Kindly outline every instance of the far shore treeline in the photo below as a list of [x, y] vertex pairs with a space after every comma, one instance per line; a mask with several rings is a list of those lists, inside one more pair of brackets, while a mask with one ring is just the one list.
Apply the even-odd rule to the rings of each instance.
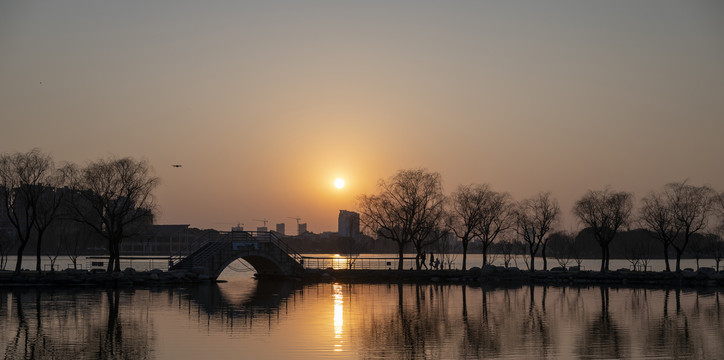
[[[581, 231], [564, 231], [560, 225], [561, 210], [553, 193], [545, 192], [516, 202], [509, 193], [496, 191], [488, 184], [462, 184], [449, 194], [443, 193], [441, 174], [423, 169], [408, 169], [379, 182], [377, 193], [359, 195], [357, 208], [364, 234], [354, 237], [326, 236], [309, 233], [283, 239], [299, 252], [332, 252], [355, 258], [361, 253], [396, 253], [399, 258], [410, 252], [415, 254], [417, 268], [427, 267], [424, 255], [434, 253], [444, 266], [450, 268], [457, 255], [462, 253], [462, 270], [467, 269], [467, 253], [483, 253], [483, 267], [494, 253], [507, 267], [514, 256], [522, 256], [529, 270], [535, 271], [535, 257], [542, 257], [544, 271], [549, 269], [548, 260], [555, 260], [558, 267], [581, 263], [582, 259], [596, 256], [601, 259], [601, 271], [608, 271], [610, 258], [626, 258], [634, 268], [646, 269], [649, 259], [665, 258], [666, 271], [671, 271], [670, 258], [675, 261], [675, 270], [680, 271], [681, 257], [714, 258], [718, 272], [724, 249], [724, 195], [705, 185], [694, 185], [687, 181], [673, 182], [635, 201], [633, 194], [608, 188], [588, 191], [570, 209], [580, 224]], [[22, 270], [22, 255], [33, 249], [39, 272], [42, 255], [53, 261], [61, 254], [69, 256], [74, 264], [80, 254], [103, 252], [109, 255], [108, 271], [120, 271], [121, 244], [125, 240], [137, 240], [152, 224], [157, 207], [152, 194], [160, 180], [151, 174], [149, 163], [128, 157], [99, 159], [82, 166], [66, 163], [57, 166], [50, 155], [33, 148], [29, 153], [0, 154], [0, 270], [4, 269], [11, 251], [17, 255], [16, 273]], [[203, 232], [197, 229], [185, 229], [191, 232]]]
[[[550, 192], [542, 192], [530, 198], [514, 201], [509, 193], [496, 191], [488, 184], [461, 185], [449, 195], [443, 194], [441, 174], [423, 169], [402, 170], [387, 180], [380, 180], [377, 194], [359, 196], [360, 218], [367, 232], [377, 238], [387, 239], [396, 244], [398, 256], [402, 258], [407, 246], [415, 249], [417, 270], [426, 265], [423, 261], [425, 252], [435, 248], [438, 253], [455, 253], [458, 249], [445, 249], [446, 246], [460, 246], [462, 254], [462, 270], [466, 269], [466, 256], [472, 243], [483, 253], [483, 267], [487, 264], [489, 254], [496, 246], [506, 266], [515, 252], [525, 254], [529, 270], [535, 271], [535, 256], [542, 256], [544, 269], [548, 271], [547, 258], [553, 254], [562, 266], [573, 258], [579, 261], [590, 247], [584, 247], [584, 238], [592, 238], [600, 248], [601, 272], [608, 271], [612, 245], [617, 245], [617, 252], [630, 260], [635, 267], [642, 266], [656, 253], [652, 248], [657, 245], [666, 263], [666, 271], [671, 271], [669, 255], [672, 251], [676, 259], [676, 272], [681, 271], [680, 260], [687, 251], [698, 259], [705, 256], [714, 258], [718, 267], [724, 252], [722, 237], [724, 226], [724, 195], [707, 186], [691, 185], [687, 181], [671, 183], [658, 191], [652, 191], [643, 198], [635, 213], [633, 193], [608, 189], [590, 190], [577, 200], [572, 211], [584, 230], [577, 234], [558, 230], [561, 211], [557, 201]], [[639, 229], [622, 236], [621, 231], [630, 228]], [[402, 261], [398, 261], [398, 269], [402, 271]], [[649, 237], [634, 235], [644, 233]], [[453, 236], [455, 241], [445, 241]]]

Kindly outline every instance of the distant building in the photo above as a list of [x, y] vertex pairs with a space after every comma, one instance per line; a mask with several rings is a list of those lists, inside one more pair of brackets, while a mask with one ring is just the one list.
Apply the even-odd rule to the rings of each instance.
[[265, 226], [261, 226], [263, 227], [257, 227], [257, 230], [255, 231], [262, 232], [268, 232], [268, 228]]
[[144, 232], [128, 239], [121, 243], [120, 250], [121, 254], [126, 256], [141, 255], [169, 255], [193, 252], [201, 244], [214, 240], [218, 237], [218, 231], [201, 230], [189, 228], [189, 224], [181, 224], [179, 225], [153, 225], [147, 226]]
[[347, 237], [351, 237], [355, 239], [359, 239], [360, 235], [360, 217], [359, 213], [345, 210], [340, 210], [338, 218], [338, 232], [340, 236]]
[[298, 235], [301, 235], [306, 233], [307, 231], [307, 224], [305, 223], [302, 223], [298, 224]]
[[285, 223], [278, 223], [280, 224], [276, 224], [276, 232], [282, 235], [285, 235]]

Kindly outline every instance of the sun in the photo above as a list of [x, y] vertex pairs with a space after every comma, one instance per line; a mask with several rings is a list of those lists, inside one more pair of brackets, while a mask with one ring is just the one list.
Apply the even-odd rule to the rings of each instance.
[[345, 180], [341, 178], [336, 178], [334, 182], [334, 186], [339, 189], [342, 189], [345, 185]]

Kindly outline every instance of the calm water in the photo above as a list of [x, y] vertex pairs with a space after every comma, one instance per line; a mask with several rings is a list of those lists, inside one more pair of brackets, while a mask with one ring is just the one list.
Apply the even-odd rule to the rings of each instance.
[[684, 290], [542, 287], [493, 288], [452, 285], [423, 285], [317, 284], [304, 286], [295, 282], [257, 282], [249, 277], [250, 273], [229, 270], [221, 276], [229, 282], [216, 285], [169, 289], [104, 290], [100, 289], [0, 288], [0, 343], [7, 359], [27, 358], [230, 359], [398, 359], [551, 358], [691, 358], [714, 359], [724, 354], [724, 307], [721, 303], [721, 289], [701, 291]]

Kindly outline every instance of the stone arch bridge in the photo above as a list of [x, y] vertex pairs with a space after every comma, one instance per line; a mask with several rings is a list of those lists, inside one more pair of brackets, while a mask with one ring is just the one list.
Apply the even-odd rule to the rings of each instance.
[[212, 279], [216, 279], [229, 264], [238, 259], [242, 259], [249, 263], [257, 272], [261, 276], [291, 276], [298, 275], [304, 272], [302, 256], [282, 241], [272, 232], [240, 231], [231, 231], [218, 238], [201, 245], [197, 250], [186, 256], [181, 255], [172, 257], [170, 261], [170, 270], [189, 270], [193, 269], [207, 275]]

